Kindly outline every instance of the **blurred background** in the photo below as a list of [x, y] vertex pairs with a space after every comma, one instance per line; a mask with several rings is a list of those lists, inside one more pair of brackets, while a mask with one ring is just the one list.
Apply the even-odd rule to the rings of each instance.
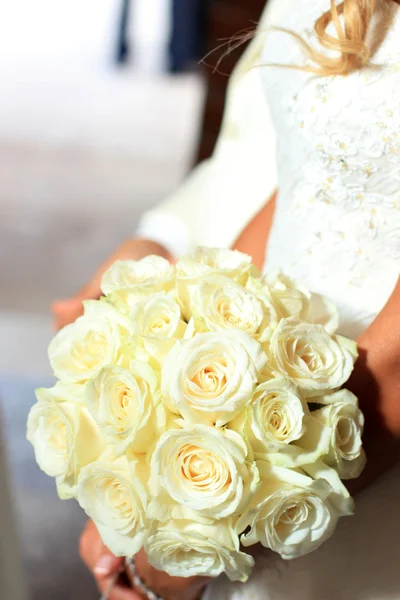
[[[213, 53], [200, 67], [199, 60], [225, 40], [256, 23], [265, 4], [263, 0], [59, 0], [0, 0], [0, 423], [5, 451], [0, 453], [0, 583], [13, 571], [16, 580], [19, 550], [27, 596], [33, 600], [97, 599], [96, 591], [77, 554], [78, 540], [85, 518], [75, 502], [61, 502], [57, 498], [53, 481], [37, 469], [31, 448], [25, 440], [26, 416], [34, 401], [33, 388], [52, 384], [45, 350], [53, 333], [49, 305], [54, 299], [70, 295], [88, 280], [94, 270], [120, 242], [133, 233], [140, 214], [171, 191], [195, 162], [210, 155], [219, 131], [228, 76], [242, 49], [232, 52], [222, 64], [223, 75], [212, 71], [223, 51]], [[0, 594], [2, 600], [20, 600], [20, 590]], [[16, 529], [20, 539], [19, 549], [14, 542]]]

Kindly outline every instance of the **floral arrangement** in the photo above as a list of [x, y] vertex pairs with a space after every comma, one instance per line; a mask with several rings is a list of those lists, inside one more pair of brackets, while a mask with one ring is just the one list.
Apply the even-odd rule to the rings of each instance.
[[313, 551], [332, 535], [339, 517], [353, 514], [353, 501], [341, 480], [359, 476], [366, 461], [362, 445], [363, 417], [356, 397], [344, 387], [351, 374], [357, 353], [356, 343], [335, 334], [339, 323], [337, 310], [331, 303], [278, 272], [261, 275], [246, 254], [228, 250], [200, 248], [174, 265], [160, 257], [150, 256], [140, 261], [118, 261], [105, 273], [102, 283], [103, 299], [85, 302], [85, 315], [59, 332], [49, 346], [49, 359], [58, 382], [51, 389], [37, 389], [37, 400], [28, 417], [28, 437], [42, 471], [55, 478], [60, 498], [75, 498], [96, 524], [105, 544], [118, 556], [134, 556], [143, 546], [152, 565], [174, 576], [217, 575], [224, 571], [231, 580], [246, 581], [255, 562], [243, 549], [258, 542], [288, 560]]

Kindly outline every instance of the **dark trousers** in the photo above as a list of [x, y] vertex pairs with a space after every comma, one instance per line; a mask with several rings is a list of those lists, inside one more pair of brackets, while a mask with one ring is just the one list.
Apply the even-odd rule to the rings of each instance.
[[116, 63], [121, 65], [128, 61], [130, 56], [130, 51], [128, 35], [128, 26], [131, 8], [131, 0], [121, 0], [121, 9], [119, 19], [118, 18], [115, 58]]
[[170, 72], [179, 72], [187, 70], [193, 67], [203, 57], [205, 50], [207, 11], [210, 0], [173, 0], [172, 7], [172, 28], [169, 52], [170, 63]]
[[[172, 27], [169, 49], [169, 71], [174, 72], [180, 72], [192, 68], [204, 54], [206, 34], [207, 10], [210, 0], [172, 0], [172, 13], [171, 17]], [[121, 0], [121, 7], [118, 21], [117, 38], [115, 58], [117, 64], [124, 64], [131, 58], [128, 35], [128, 25], [133, 0]]]

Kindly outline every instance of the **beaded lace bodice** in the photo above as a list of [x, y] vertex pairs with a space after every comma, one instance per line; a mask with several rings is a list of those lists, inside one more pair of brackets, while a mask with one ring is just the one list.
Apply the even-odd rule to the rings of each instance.
[[[269, 245], [268, 265], [279, 266], [286, 272], [308, 283], [309, 287], [329, 296], [339, 305], [342, 317], [342, 331], [354, 336], [367, 326], [383, 306], [395, 284], [400, 270], [400, 8], [394, 4], [393, 17], [389, 31], [373, 58], [374, 67], [355, 72], [345, 77], [317, 77], [308, 73], [273, 67], [263, 68], [262, 75], [278, 139], [277, 159], [280, 193], [276, 218]], [[310, 27], [329, 2], [300, 0], [292, 12], [284, 14], [278, 24], [299, 33], [313, 44]], [[297, 41], [280, 32], [267, 34], [263, 55], [264, 63], [282, 63], [282, 47], [286, 64], [304, 64], [304, 55]], [[378, 36], [383, 25], [378, 14], [375, 22], [373, 35]]]

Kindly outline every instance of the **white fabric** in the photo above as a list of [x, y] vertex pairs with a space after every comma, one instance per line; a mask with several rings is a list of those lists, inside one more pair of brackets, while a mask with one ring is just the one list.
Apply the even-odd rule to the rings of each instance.
[[142, 218], [136, 231], [136, 236], [145, 239], [149, 239], [160, 244], [169, 251], [172, 256], [182, 256], [191, 252], [192, 248], [192, 241], [188, 229], [182, 220], [175, 215], [155, 210], [151, 213], [145, 213]]
[[[364, 70], [345, 77], [319, 78], [303, 72], [271, 67], [258, 69], [268, 101], [278, 140], [277, 158], [279, 189], [275, 219], [268, 247], [266, 268], [280, 266], [286, 273], [303, 281], [312, 289], [330, 296], [340, 307], [342, 333], [353, 337], [365, 330], [385, 304], [400, 274], [400, 8], [393, 3], [393, 21], [373, 60], [381, 68]], [[222, 577], [210, 587], [207, 598], [215, 600], [392, 600], [400, 598], [399, 544], [400, 536], [400, 468], [398, 467], [357, 498], [356, 516], [341, 522], [333, 538], [315, 553], [290, 562], [271, 556], [259, 560], [256, 571], [247, 584], [231, 584]], [[296, 31], [313, 43], [311, 29], [316, 18], [329, 7], [329, 0], [275, 0], [271, 0], [271, 8], [278, 4], [282, 10], [274, 24]], [[297, 42], [283, 33], [274, 31], [264, 38], [262, 63], [304, 64], [305, 58]], [[384, 31], [379, 13], [375, 21], [371, 43]]]

